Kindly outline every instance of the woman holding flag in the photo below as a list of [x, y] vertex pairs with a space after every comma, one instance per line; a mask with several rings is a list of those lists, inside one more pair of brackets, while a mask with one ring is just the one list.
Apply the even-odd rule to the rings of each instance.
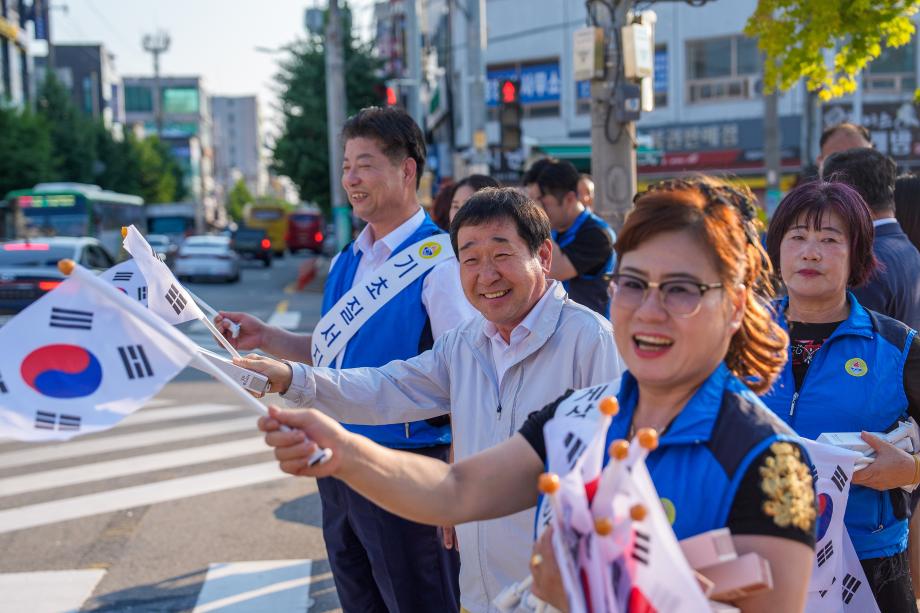
[[816, 181], [795, 188], [782, 200], [771, 222], [766, 245], [789, 295], [777, 304], [778, 322], [790, 333], [789, 362], [763, 401], [801, 436], [813, 440], [826, 431], [859, 433], [874, 455], [874, 461], [854, 474], [843, 521], [881, 611], [917, 612], [906, 554], [909, 510], [907, 493], [900, 487], [920, 484], [920, 456], [912, 455], [871, 433], [889, 432], [910, 416], [920, 423], [920, 343], [916, 332], [903, 323], [862, 307], [847, 287], [859, 287], [871, 277], [877, 266], [873, 250], [873, 224], [870, 212], [859, 193], [844, 183]]
[[[729, 526], [739, 553], [755, 552], [772, 563], [773, 591], [734, 602], [744, 611], [797, 611], [803, 608], [813, 556], [815, 510], [813, 484], [800, 447], [791, 441], [792, 432], [770, 414], [753, 393], [767, 389], [783, 366], [786, 337], [766, 309], [769, 263], [758, 242], [751, 195], [708, 178], [662, 184], [641, 195], [619, 236], [612, 313], [617, 345], [628, 367], [617, 398], [622, 409], [600, 435], [602, 443], [630, 437], [643, 427], [661, 431], [660, 446], [650, 453], [646, 463], [678, 539]], [[317, 411], [282, 411], [275, 408], [259, 424], [286, 473], [308, 476], [335, 476], [394, 513], [435, 525], [494, 518], [525, 509], [537, 503], [536, 483], [548, 455], [573, 441], [544, 435], [554, 421], [578, 413], [567, 396], [531, 416], [519, 433], [503, 444], [452, 465], [383, 448], [351, 434]], [[563, 610], [567, 604], [552, 596], [560, 578], [550, 556], [535, 556], [535, 592]], [[310, 467], [307, 458], [317, 444], [334, 450], [329, 463]]]

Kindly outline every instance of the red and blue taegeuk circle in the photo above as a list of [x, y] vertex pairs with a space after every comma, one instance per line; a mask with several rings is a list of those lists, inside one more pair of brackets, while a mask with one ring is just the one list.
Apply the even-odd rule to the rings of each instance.
[[820, 541], [825, 535], [828, 529], [833, 516], [833, 503], [831, 497], [825, 493], [821, 493], [818, 498], [818, 516], [816, 528], [816, 542]]
[[22, 362], [20, 369], [22, 379], [34, 390], [45, 396], [62, 399], [85, 397], [96, 391], [102, 382], [102, 368], [100, 362], [91, 352], [80, 346], [65, 344], [55, 344], [41, 347], [28, 354]]

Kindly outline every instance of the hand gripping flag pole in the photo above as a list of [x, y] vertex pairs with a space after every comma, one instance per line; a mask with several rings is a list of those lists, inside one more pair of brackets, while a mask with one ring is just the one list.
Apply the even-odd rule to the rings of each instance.
[[[267, 408], [240, 386], [228, 375], [198, 353], [196, 345], [179, 331], [133, 300], [120, 300], [120, 304], [133, 315], [146, 323], [175, 344], [188, 348], [195, 353], [198, 366], [229, 388], [249, 407], [262, 415], [267, 415]], [[58, 267], [63, 274], [73, 276], [102, 293], [118, 292], [115, 288], [70, 259], [59, 260]], [[328, 449], [318, 448], [308, 460], [311, 466], [328, 461], [332, 456], [332, 451]]]

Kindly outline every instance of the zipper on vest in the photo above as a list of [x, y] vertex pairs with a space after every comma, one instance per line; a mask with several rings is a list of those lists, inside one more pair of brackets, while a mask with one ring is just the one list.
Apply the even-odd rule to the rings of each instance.
[[410, 425], [407, 421], [405, 424], [404, 422], [405, 432], [405, 436], [407, 439], [410, 438]]
[[796, 403], [799, 396], [799, 392], [795, 392], [792, 398], [789, 416], [792, 417], [794, 414]]

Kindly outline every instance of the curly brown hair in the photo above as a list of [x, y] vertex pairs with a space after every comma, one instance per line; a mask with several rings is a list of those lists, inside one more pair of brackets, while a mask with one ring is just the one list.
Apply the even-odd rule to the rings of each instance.
[[731, 371], [758, 394], [767, 391], [785, 364], [788, 336], [774, 320], [770, 300], [774, 295], [771, 264], [759, 240], [760, 224], [756, 216], [755, 198], [748, 187], [705, 176], [659, 182], [634, 197], [634, 206], [616, 240], [617, 261], [621, 261], [624, 254], [634, 250], [646, 241], [662, 233], [680, 231], [689, 232], [710, 250], [721, 281], [728, 292], [737, 292], [740, 283], [745, 294], [745, 310], [741, 326], [732, 338], [724, 361]]

